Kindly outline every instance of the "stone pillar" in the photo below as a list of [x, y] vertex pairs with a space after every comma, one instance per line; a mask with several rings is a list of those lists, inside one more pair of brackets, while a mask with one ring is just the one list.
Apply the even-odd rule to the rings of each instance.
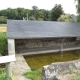
[[64, 39], [61, 39], [61, 52], [63, 52], [63, 43]]
[[[13, 39], [8, 39], [8, 55], [15, 55], [15, 40]], [[11, 77], [12, 75], [11, 69], [10, 66], [10, 62], [8, 63], [6, 63], [6, 73], [7, 77]]]
[[8, 54], [11, 55], [15, 54], [15, 40], [13, 39], [8, 39]]

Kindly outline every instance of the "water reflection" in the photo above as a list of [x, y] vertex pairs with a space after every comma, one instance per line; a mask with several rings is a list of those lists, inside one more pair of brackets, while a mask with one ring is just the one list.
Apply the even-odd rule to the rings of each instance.
[[72, 51], [69, 51], [61, 53], [61, 52], [54, 53], [50, 53], [37, 55], [32, 55], [24, 56], [24, 57], [26, 60], [29, 66], [33, 69], [39, 69], [43, 67], [45, 65], [47, 65], [55, 62], [59, 62], [68, 61], [80, 59], [80, 50], [76, 50]]

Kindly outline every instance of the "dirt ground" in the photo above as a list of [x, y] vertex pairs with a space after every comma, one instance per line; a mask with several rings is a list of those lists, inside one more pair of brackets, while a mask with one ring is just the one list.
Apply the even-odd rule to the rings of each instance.
[[5, 27], [0, 27], [0, 32], [6, 32], [7, 30], [7, 28]]
[[76, 69], [78, 70], [73, 70], [71, 73], [68, 71], [62, 73], [58, 76], [60, 80], [80, 80], [80, 69]]

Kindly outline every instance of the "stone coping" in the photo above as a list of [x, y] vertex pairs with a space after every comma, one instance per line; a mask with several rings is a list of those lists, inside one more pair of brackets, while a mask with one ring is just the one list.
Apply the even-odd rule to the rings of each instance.
[[76, 69], [80, 68], [80, 60], [76, 60], [72, 61], [64, 62], [53, 63], [49, 65], [44, 66], [42, 70], [42, 80], [54, 80], [55, 75], [56, 76], [61, 72], [69, 70], [71, 68]]

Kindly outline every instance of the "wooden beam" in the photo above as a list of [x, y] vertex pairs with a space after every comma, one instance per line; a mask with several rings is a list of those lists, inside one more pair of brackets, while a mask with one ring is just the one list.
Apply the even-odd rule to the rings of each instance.
[[9, 55], [7, 56], [1, 56], [0, 59], [0, 63], [6, 63], [11, 62], [16, 60], [15, 57], [15, 55]]

